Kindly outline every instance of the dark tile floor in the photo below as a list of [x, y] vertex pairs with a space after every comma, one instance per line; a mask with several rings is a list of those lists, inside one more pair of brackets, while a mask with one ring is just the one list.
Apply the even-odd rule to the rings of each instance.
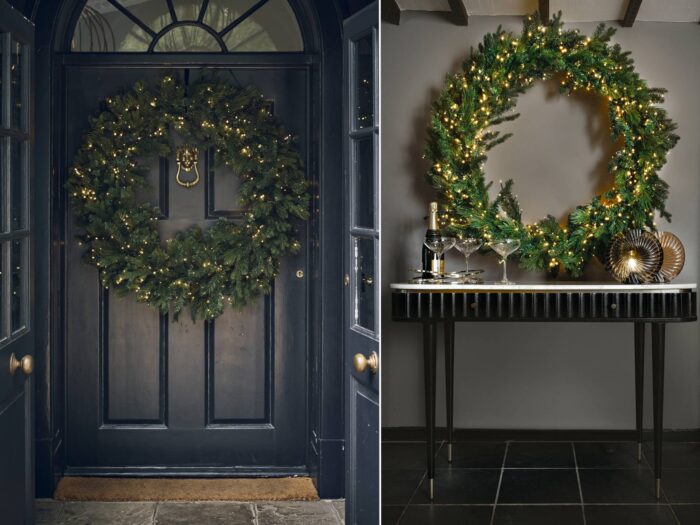
[[425, 467], [425, 445], [421, 442], [384, 442], [382, 448], [382, 524], [499, 525], [668, 525], [700, 525], [700, 443], [668, 443], [664, 445], [663, 493], [660, 502], [654, 498], [653, 451], [645, 445], [641, 464], [636, 459], [637, 443], [619, 442], [508, 442], [460, 442], [453, 445], [453, 463], [447, 464], [445, 443], [438, 443], [437, 452], [434, 503], [429, 503]]
[[300, 502], [259, 502], [255, 503], [233, 502], [63, 502], [52, 500], [37, 500], [35, 504], [36, 525], [342, 525], [344, 521], [344, 500]]

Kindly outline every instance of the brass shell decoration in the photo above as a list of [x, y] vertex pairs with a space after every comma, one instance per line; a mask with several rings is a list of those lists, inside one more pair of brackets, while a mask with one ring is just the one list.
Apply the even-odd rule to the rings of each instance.
[[685, 251], [683, 245], [678, 237], [669, 232], [656, 231], [655, 235], [660, 242], [662, 248], [663, 258], [662, 266], [657, 274], [657, 282], [670, 282], [679, 275], [684, 265], [685, 259]]
[[608, 270], [617, 281], [629, 284], [635, 284], [655, 282], [663, 262], [663, 252], [661, 242], [653, 233], [639, 229], [633, 229], [617, 235], [612, 241], [609, 251], [607, 265]]

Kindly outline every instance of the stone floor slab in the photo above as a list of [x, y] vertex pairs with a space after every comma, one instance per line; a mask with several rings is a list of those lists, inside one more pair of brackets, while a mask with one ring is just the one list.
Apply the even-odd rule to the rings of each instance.
[[63, 516], [64, 507], [63, 502], [56, 501], [51, 499], [40, 499], [35, 501], [34, 511], [35, 513], [35, 525], [54, 525], [60, 523]]
[[345, 522], [345, 500], [334, 500], [331, 502], [335, 509], [338, 513], [339, 518], [342, 524], [346, 523]]
[[120, 525], [124, 524], [135, 525], [152, 525], [156, 504], [151, 502], [65, 502], [63, 508], [63, 514], [59, 525]]
[[155, 525], [188, 525], [193, 524], [210, 525], [255, 525], [254, 510], [252, 504], [246, 503], [218, 502], [164, 502], [158, 504], [155, 519]]
[[325, 501], [319, 501], [315, 502], [280, 502], [260, 503], [256, 504], [258, 525], [337, 525], [340, 523], [331, 504]]
[[42, 499], [35, 502], [36, 525], [193, 525], [344, 525], [345, 504], [344, 500], [333, 500], [306, 502], [266, 502], [257, 504], [244, 502], [64, 502], [47, 499]]

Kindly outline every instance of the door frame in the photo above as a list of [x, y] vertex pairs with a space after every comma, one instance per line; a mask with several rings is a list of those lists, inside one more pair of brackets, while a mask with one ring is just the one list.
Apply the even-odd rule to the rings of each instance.
[[[248, 53], [217, 55], [169, 54], [158, 57], [158, 67], [207, 66], [231, 66], [251, 68], [308, 67], [310, 109], [308, 173], [313, 189], [311, 218], [308, 223], [307, 360], [308, 385], [306, 391], [307, 416], [306, 465], [322, 499], [342, 497], [344, 490], [344, 451], [342, 337], [342, 97], [341, 13], [334, 2], [323, 0], [290, 0], [298, 19], [305, 43], [305, 53]], [[37, 115], [35, 208], [36, 212], [37, 274], [36, 298], [37, 372], [36, 450], [37, 493], [38, 497], [50, 497], [65, 468], [65, 459], [64, 330], [65, 292], [64, 283], [65, 257], [67, 205], [60, 179], [62, 156], [61, 130], [65, 117], [62, 113], [67, 63], [78, 64], [84, 56], [63, 54], [70, 40], [70, 33], [85, 0], [41, 0], [36, 11], [36, 84], [45, 87], [37, 91], [36, 110]], [[116, 53], [103, 56], [103, 63], [114, 66], [145, 65], [156, 67], [152, 56]], [[191, 474], [212, 476], [211, 470], [202, 470]]]

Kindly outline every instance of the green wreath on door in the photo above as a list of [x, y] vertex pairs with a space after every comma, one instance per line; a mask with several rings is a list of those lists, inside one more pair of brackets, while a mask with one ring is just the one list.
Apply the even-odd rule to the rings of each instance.
[[[163, 313], [172, 312], [175, 319], [184, 307], [189, 307], [193, 319], [215, 319], [229, 305], [241, 307], [270, 290], [284, 257], [300, 250], [300, 244], [296, 238], [295, 219], [307, 220], [310, 197], [301, 157], [292, 137], [284, 131], [270, 111], [261, 94], [255, 89], [234, 87], [222, 82], [204, 81], [185, 89], [171, 76], [164, 76], [152, 91], [143, 83], [137, 83], [131, 90], [106, 100], [104, 110], [94, 118], [74, 161], [66, 184], [72, 209], [83, 232], [78, 238], [85, 247], [85, 260], [97, 267], [102, 285], [121, 293], [133, 293], [138, 301], [152, 305]], [[194, 226], [163, 242], [158, 231], [159, 209], [151, 204], [136, 202], [137, 189], [147, 187], [146, 170], [136, 160], [173, 153], [170, 130], [201, 151], [213, 148], [217, 158], [240, 178], [240, 204], [244, 212], [241, 221], [218, 220], [206, 231]]]
[[[519, 255], [521, 266], [529, 270], [546, 270], [553, 274], [563, 270], [577, 277], [594, 254], [603, 259], [606, 248], [616, 234], [634, 228], [655, 229], [654, 214], [670, 220], [665, 204], [669, 186], [657, 173], [665, 163], [669, 151], [677, 143], [676, 126], [658, 104], [663, 102], [664, 89], [649, 87], [636, 71], [628, 52], [608, 42], [616, 30], [600, 25], [590, 38], [575, 30], [563, 30], [560, 13], [545, 26], [536, 14], [527, 18], [519, 36], [502, 30], [486, 34], [483, 41], [465, 62], [461, 71], [448, 77], [444, 88], [433, 105], [426, 156], [431, 162], [428, 178], [440, 195], [443, 207], [441, 221], [444, 228], [454, 234], [481, 238], [486, 242], [499, 238], [515, 238], [521, 241]], [[577, 207], [562, 225], [550, 214], [535, 224], [524, 224], [511, 179], [504, 183], [493, 202], [489, 196], [483, 165], [489, 150], [509, 137], [489, 128], [518, 116], [513, 110], [519, 94], [524, 93], [537, 79], [560, 78], [562, 94], [584, 89], [607, 97], [612, 140], [622, 139], [623, 145], [610, 161], [609, 168], [613, 183], [611, 188], [588, 203]]]

